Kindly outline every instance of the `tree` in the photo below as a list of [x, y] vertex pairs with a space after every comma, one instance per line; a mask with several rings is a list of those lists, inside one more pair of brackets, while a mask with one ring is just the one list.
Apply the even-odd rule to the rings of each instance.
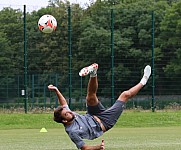
[[178, 3], [173, 3], [173, 5], [169, 8], [166, 10], [166, 14], [165, 14], [160, 26], [161, 31], [160, 34], [159, 38], [160, 40], [160, 47], [162, 55], [162, 61], [163, 59], [162, 66], [163, 72], [162, 76], [166, 78], [167, 78], [167, 86], [170, 86], [170, 89], [172, 89], [172, 83], [173, 85], [176, 81], [179, 87], [180, 85], [179, 80], [176, 79], [181, 76], [181, 70], [180, 63], [181, 63], [180, 59], [180, 55], [181, 53], [180, 49], [181, 43], [180, 45], [181, 37], [181, 2], [176, 2]]
[[[167, 63], [165, 67], [165, 70], [169, 70], [170, 72], [172, 69], [172, 74], [179, 74], [181, 73], [180, 67], [181, 66], [177, 63], [180, 61], [180, 49], [181, 31], [181, 2], [177, 2], [179, 3], [175, 3], [170, 9], [168, 9], [163, 20], [161, 24], [161, 28], [162, 50], [164, 54], [165, 57], [169, 56], [169, 60], [167, 57]], [[173, 68], [177, 68], [176, 70]], [[168, 71], [167, 73], [169, 74]]]

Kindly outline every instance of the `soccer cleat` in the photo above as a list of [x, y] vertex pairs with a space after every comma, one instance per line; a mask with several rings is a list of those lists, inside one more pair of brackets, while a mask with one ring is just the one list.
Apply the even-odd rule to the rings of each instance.
[[91, 78], [92, 77], [98, 76], [97, 75], [98, 64], [95, 63], [87, 67], [85, 67], [82, 69], [81, 70], [79, 73], [79, 76], [85, 76], [89, 74], [90, 74]]
[[148, 64], [144, 69], [144, 74], [140, 82], [141, 84], [145, 85], [147, 82], [151, 74], [151, 68]]

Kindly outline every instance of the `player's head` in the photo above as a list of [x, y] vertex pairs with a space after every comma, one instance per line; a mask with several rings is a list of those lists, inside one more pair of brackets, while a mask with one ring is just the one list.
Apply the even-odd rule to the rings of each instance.
[[74, 113], [61, 106], [60, 106], [54, 110], [54, 121], [58, 123], [61, 123], [65, 124], [71, 122], [75, 117]]

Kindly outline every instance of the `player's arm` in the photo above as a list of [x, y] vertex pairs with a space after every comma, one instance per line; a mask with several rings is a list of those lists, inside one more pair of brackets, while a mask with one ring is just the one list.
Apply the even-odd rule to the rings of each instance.
[[104, 140], [101, 141], [103, 142], [99, 145], [94, 146], [90, 146], [86, 145], [84, 141], [82, 139], [77, 133], [76, 131], [74, 132], [72, 132], [68, 133], [68, 134], [70, 138], [76, 145], [78, 149], [85, 150], [104, 150]]
[[94, 146], [82, 145], [84, 146], [80, 149], [82, 150], [105, 150], [104, 144], [104, 140], [101, 141], [103, 142], [99, 145]]
[[83, 150], [104, 150], [104, 149], [101, 145], [91, 146], [85, 145], [80, 149]]
[[67, 105], [67, 101], [66, 100], [60, 92], [56, 86], [50, 85], [49, 84], [48, 89], [54, 91], [56, 94], [58, 98], [60, 105], [65, 106], [63, 105]]

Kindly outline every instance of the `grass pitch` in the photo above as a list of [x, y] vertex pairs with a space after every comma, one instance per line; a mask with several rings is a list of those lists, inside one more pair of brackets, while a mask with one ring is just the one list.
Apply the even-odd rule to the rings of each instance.
[[[154, 127], [152, 128], [114, 128], [106, 133], [101, 137], [97, 139], [92, 141], [86, 140], [86, 144], [92, 145], [99, 144], [104, 137], [105, 142], [105, 146], [107, 150], [153, 150], [151, 149], [160, 150], [179, 150], [181, 146], [181, 127], [160, 127], [158, 128]], [[63, 128], [58, 129], [46, 129], [49, 131], [45, 133], [40, 133], [40, 130], [36, 129], [20, 129], [4, 130], [0, 130], [0, 150], [76, 150], [75, 146], [66, 134]]]
[[[151, 113], [153, 112], [147, 112], [125, 111], [120, 118], [114, 128], [113, 128], [107, 132], [101, 137], [92, 141], [86, 140], [84, 141], [89, 145], [95, 145], [101, 143], [103, 137], [105, 141], [105, 146], [106, 150], [166, 150], [180, 150], [181, 144], [181, 111], [159, 112]], [[76, 150], [76, 147], [69, 138], [65, 132], [63, 126], [52, 121], [52, 114], [4, 114], [0, 113], [0, 150]], [[48, 132], [40, 133], [41, 128], [45, 127]]]

